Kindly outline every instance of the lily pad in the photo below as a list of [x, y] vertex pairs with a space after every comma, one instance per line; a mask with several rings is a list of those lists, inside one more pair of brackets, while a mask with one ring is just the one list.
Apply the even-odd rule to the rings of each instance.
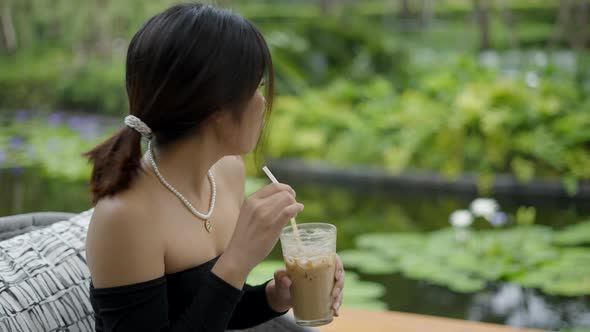
[[385, 258], [377, 252], [373, 251], [359, 249], [357, 250], [349, 250], [341, 251], [339, 254], [345, 266], [348, 267], [357, 269], [361, 272], [367, 274], [372, 274], [376, 275], [383, 274], [391, 274], [399, 271], [399, 266], [393, 260]]
[[349, 297], [359, 299], [375, 299], [383, 296], [386, 290], [384, 286], [380, 284], [372, 282], [360, 280], [357, 274], [347, 271], [346, 274], [345, 297]]
[[396, 260], [403, 256], [406, 252], [410, 252], [423, 246], [425, 237], [424, 235], [416, 233], [396, 233], [392, 234], [374, 233], [360, 235], [356, 240], [356, 243], [359, 248], [374, 250], [386, 257], [391, 259]]
[[356, 241], [357, 245], [361, 247], [368, 248], [381, 248], [389, 246], [404, 247], [415, 247], [420, 245], [423, 243], [424, 237], [422, 234], [416, 233], [393, 233], [389, 234], [385, 233], [366, 233], [359, 236]]
[[486, 284], [485, 280], [466, 276], [461, 277], [456, 277], [452, 279], [448, 280], [447, 284], [450, 289], [456, 292], [463, 293], [472, 293], [480, 291], [486, 288]]
[[582, 248], [569, 248], [563, 250], [559, 259], [547, 263], [537, 269], [528, 272], [514, 278], [514, 280], [526, 286], [539, 288], [549, 294], [571, 296], [576, 296], [590, 294], [590, 249]]
[[554, 238], [554, 242], [559, 245], [570, 246], [581, 245], [586, 244], [590, 244], [590, 220], [566, 227], [563, 231], [558, 231]]
[[386, 309], [387, 307], [386, 303], [381, 300], [386, 291], [384, 286], [377, 283], [366, 281], [362, 281], [356, 273], [348, 271], [346, 273], [346, 284], [344, 289], [343, 304], [344, 307], [348, 307], [361, 308], [371, 310], [379, 310]]
[[[521, 225], [508, 229], [495, 230], [467, 231], [463, 240], [458, 242], [456, 230], [449, 228], [422, 234], [412, 233], [380, 234], [376, 233], [360, 235], [356, 240], [358, 249], [345, 252], [345, 261], [348, 265], [368, 274], [380, 274], [399, 271], [408, 278], [428, 281], [434, 284], [445, 286], [457, 292], [468, 293], [483, 290], [490, 281], [511, 281], [526, 287], [537, 288], [549, 294], [575, 296], [590, 294], [590, 248], [582, 246], [590, 236], [577, 236], [587, 231], [586, 223], [557, 232], [546, 226], [536, 225]], [[558, 243], [572, 245], [567, 247], [555, 245]]]
[[407, 256], [402, 261], [402, 273], [406, 276], [410, 278], [428, 281], [434, 284], [448, 287], [456, 292], [465, 293], [470, 293], [479, 291], [484, 289], [486, 285], [486, 281], [471, 274], [456, 269], [442, 261], [438, 260], [434, 260], [430, 257], [426, 256]]

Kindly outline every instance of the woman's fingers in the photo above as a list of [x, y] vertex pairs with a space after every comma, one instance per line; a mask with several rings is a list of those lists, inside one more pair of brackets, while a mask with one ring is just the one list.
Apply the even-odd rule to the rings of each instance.
[[338, 288], [342, 289], [344, 288], [345, 280], [345, 273], [343, 270], [339, 272], [336, 272], [336, 277], [335, 284], [334, 288]]
[[342, 292], [342, 288], [341, 288], [337, 286], [335, 286], [332, 292], [333, 302], [334, 303], [335, 303], [335, 299], [336, 301], [338, 295]]
[[338, 317], [339, 315], [339, 310], [342, 304], [343, 294], [342, 292], [339, 292], [334, 303], [332, 308], [334, 312], [334, 316]]
[[335, 281], [334, 288], [332, 293], [333, 299], [333, 304], [332, 308], [334, 313], [334, 316], [339, 317], [339, 310], [342, 304], [344, 284], [345, 284], [345, 273], [343, 264], [341, 259], [337, 254], [336, 257]]
[[345, 274], [344, 268], [341, 260], [339, 256], [337, 254], [336, 256], [336, 260], [335, 279], [335, 284], [334, 289], [339, 288], [339, 289], [343, 289], [344, 288]]
[[295, 198], [296, 194], [294, 190], [288, 185], [279, 183], [274, 183], [266, 186], [256, 192], [249, 197], [257, 199], [262, 199], [270, 196], [278, 192], [284, 191], [289, 192]]
[[290, 219], [294, 218], [300, 213], [304, 210], [304, 205], [299, 203], [295, 203], [291, 205], [290, 205], [283, 209], [279, 216], [278, 221], [283, 225], [287, 224], [288, 223]]
[[338, 254], [337, 256], [336, 254], [336, 273], [337, 275], [339, 271], [344, 271], [344, 267], [341, 259]]
[[279, 269], [281, 270], [277, 270], [274, 274], [275, 283], [277, 287], [282, 288], [290, 288], [291, 284], [291, 281], [285, 269]]

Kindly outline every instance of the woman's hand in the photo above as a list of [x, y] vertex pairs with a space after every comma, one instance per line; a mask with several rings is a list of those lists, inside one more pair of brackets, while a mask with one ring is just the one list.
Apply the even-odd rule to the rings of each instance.
[[339, 256], [335, 256], [337, 257], [336, 261], [335, 280], [335, 284], [332, 293], [333, 298], [333, 302], [332, 309], [334, 310], [334, 314], [337, 318], [339, 315], [339, 310], [342, 304], [343, 298], [343, 291], [345, 283], [345, 272], [342, 261]]
[[303, 205], [296, 201], [294, 191], [290, 186], [283, 184], [272, 184], [266, 186], [249, 197], [243, 203], [234, 233], [226, 249], [212, 270], [216, 274], [236, 288], [242, 288], [244, 282], [251, 269], [264, 259], [270, 252], [278, 240], [283, 227], [294, 217], [303, 210]]
[[[267, 298], [270, 306], [276, 312], [283, 312], [288, 310], [292, 307], [290, 290], [291, 282], [285, 269], [279, 269], [274, 274], [274, 279], [267, 284], [266, 289]], [[336, 256], [335, 283], [332, 292], [333, 301], [332, 308], [334, 312], [334, 316], [339, 316], [339, 310], [341, 306], [343, 297], [343, 290], [345, 282], [345, 274], [343, 264], [339, 256]]]
[[284, 269], [278, 269], [274, 274], [274, 279], [269, 282], [266, 286], [266, 293], [268, 302], [272, 310], [276, 312], [283, 312], [287, 311], [292, 307], [290, 291], [291, 281], [287, 274], [287, 271]]

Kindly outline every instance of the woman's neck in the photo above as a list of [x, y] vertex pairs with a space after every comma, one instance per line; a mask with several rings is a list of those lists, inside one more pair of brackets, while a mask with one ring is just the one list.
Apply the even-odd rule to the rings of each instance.
[[[154, 159], [160, 172], [166, 181], [190, 201], [197, 200], [199, 206], [206, 208], [209, 202], [211, 192], [207, 174], [213, 165], [223, 157], [222, 149], [212, 136], [203, 136], [205, 137], [190, 138], [166, 147], [162, 149], [152, 146], [154, 154]], [[146, 161], [148, 172], [155, 176], [155, 174], [150, 162]]]

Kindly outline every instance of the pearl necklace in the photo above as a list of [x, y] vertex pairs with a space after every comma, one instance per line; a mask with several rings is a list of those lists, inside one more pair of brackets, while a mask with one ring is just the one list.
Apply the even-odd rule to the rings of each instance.
[[183, 204], [197, 217], [201, 219], [205, 220], [205, 228], [209, 234], [212, 230], [211, 220], [210, 219], [214, 209], [216, 200], [216, 185], [213, 174], [211, 170], [208, 171], [208, 177], [210, 181], [212, 190], [212, 195], [209, 210], [207, 214], [202, 213], [196, 210], [190, 202], [180, 193], [171, 185], [170, 185], [160, 172], [158, 167], [155, 162], [152, 148], [151, 141], [148, 142], [147, 156], [157, 176], [164, 186], [180, 199]]

